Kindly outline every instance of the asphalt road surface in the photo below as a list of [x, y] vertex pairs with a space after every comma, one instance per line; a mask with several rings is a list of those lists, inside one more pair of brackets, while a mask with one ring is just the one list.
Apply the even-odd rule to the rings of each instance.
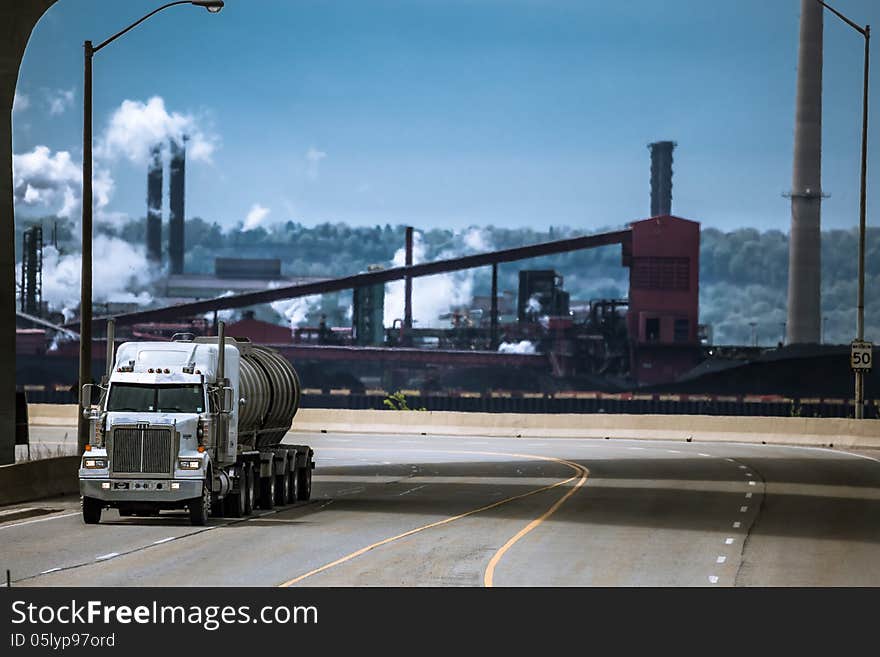
[[450, 437], [296, 434], [290, 441], [314, 445], [317, 465], [311, 502], [257, 513], [247, 520], [212, 519], [206, 528], [191, 527], [185, 514], [168, 512], [157, 518], [121, 518], [109, 509], [98, 527], [83, 525], [75, 498], [31, 503], [23, 506], [52, 508], [52, 514], [0, 523], [0, 570], [10, 569], [14, 586], [185, 586], [189, 585], [280, 586], [799, 586], [880, 585], [880, 462], [869, 456], [819, 449], [755, 445], [611, 440], [467, 438]]

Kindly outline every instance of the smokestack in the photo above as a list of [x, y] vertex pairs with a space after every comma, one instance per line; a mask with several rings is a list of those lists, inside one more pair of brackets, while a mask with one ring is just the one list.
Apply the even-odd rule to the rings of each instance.
[[169, 142], [171, 155], [170, 162], [169, 204], [170, 208], [169, 221], [169, 248], [170, 274], [182, 274], [184, 266], [185, 240], [185, 230], [184, 226], [185, 214], [184, 204], [185, 190], [185, 148], [186, 136], [182, 144], [173, 139]]
[[801, 0], [801, 7], [796, 104], [793, 173], [791, 197], [791, 223], [789, 261], [787, 329], [786, 343], [819, 343], [821, 306], [820, 230], [821, 180], [821, 140], [823, 41], [823, 7], [814, 0]]
[[146, 234], [147, 256], [153, 262], [159, 264], [162, 260], [162, 194], [163, 172], [161, 149], [161, 145], [155, 145], [151, 150], [151, 157], [148, 169], [147, 180], [147, 215]]
[[662, 141], [649, 144], [651, 153], [651, 217], [670, 215], [672, 202], [672, 173], [673, 153], [676, 143], [671, 141]]

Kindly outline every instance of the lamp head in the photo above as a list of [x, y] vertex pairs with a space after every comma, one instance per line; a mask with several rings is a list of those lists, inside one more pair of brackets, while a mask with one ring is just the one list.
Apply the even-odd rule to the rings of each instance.
[[219, 13], [223, 8], [225, 4], [223, 0], [191, 0], [191, 4], [204, 7], [211, 13]]

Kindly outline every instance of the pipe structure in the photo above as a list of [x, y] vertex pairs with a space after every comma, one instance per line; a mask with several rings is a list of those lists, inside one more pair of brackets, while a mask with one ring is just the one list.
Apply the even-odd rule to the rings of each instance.
[[490, 338], [491, 350], [497, 350], [499, 345], [498, 336], [498, 327], [499, 323], [498, 310], [498, 263], [492, 263], [491, 299]]
[[796, 101], [793, 171], [791, 198], [791, 230], [790, 234], [786, 340], [787, 344], [818, 343], [820, 339], [821, 309], [821, 228], [820, 223], [822, 192], [821, 181], [822, 81], [823, 53], [823, 7], [815, 0], [802, 0], [801, 8]]
[[[404, 331], [404, 344], [409, 344], [413, 322], [412, 313], [412, 276], [406, 276], [405, 281], [405, 302], [403, 327]], [[413, 228], [407, 225], [405, 240], [405, 264], [407, 268], [413, 266]]]
[[115, 336], [115, 322], [112, 318], [107, 321], [106, 338], [106, 377], [105, 384], [109, 383], [111, 377], [113, 372], [114, 364]]

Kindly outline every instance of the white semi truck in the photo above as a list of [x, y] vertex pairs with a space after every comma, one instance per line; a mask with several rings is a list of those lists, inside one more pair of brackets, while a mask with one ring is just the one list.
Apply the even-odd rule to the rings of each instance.
[[[299, 406], [300, 383], [291, 363], [273, 350], [239, 338], [226, 338], [222, 321], [216, 337], [175, 336], [170, 342], [124, 342], [113, 357], [113, 327], [108, 323], [108, 373], [99, 387], [99, 396], [91, 383], [83, 387], [80, 400], [81, 410], [90, 420], [90, 441], [82, 458], [79, 475], [83, 520], [89, 524], [99, 523], [104, 508], [118, 508], [120, 515], [158, 515], [161, 510], [187, 508], [192, 525], [204, 525], [210, 516], [245, 517], [258, 505], [265, 509], [310, 498], [314, 454], [310, 446], [281, 443]], [[91, 404], [95, 395], [101, 398], [97, 405]]]

